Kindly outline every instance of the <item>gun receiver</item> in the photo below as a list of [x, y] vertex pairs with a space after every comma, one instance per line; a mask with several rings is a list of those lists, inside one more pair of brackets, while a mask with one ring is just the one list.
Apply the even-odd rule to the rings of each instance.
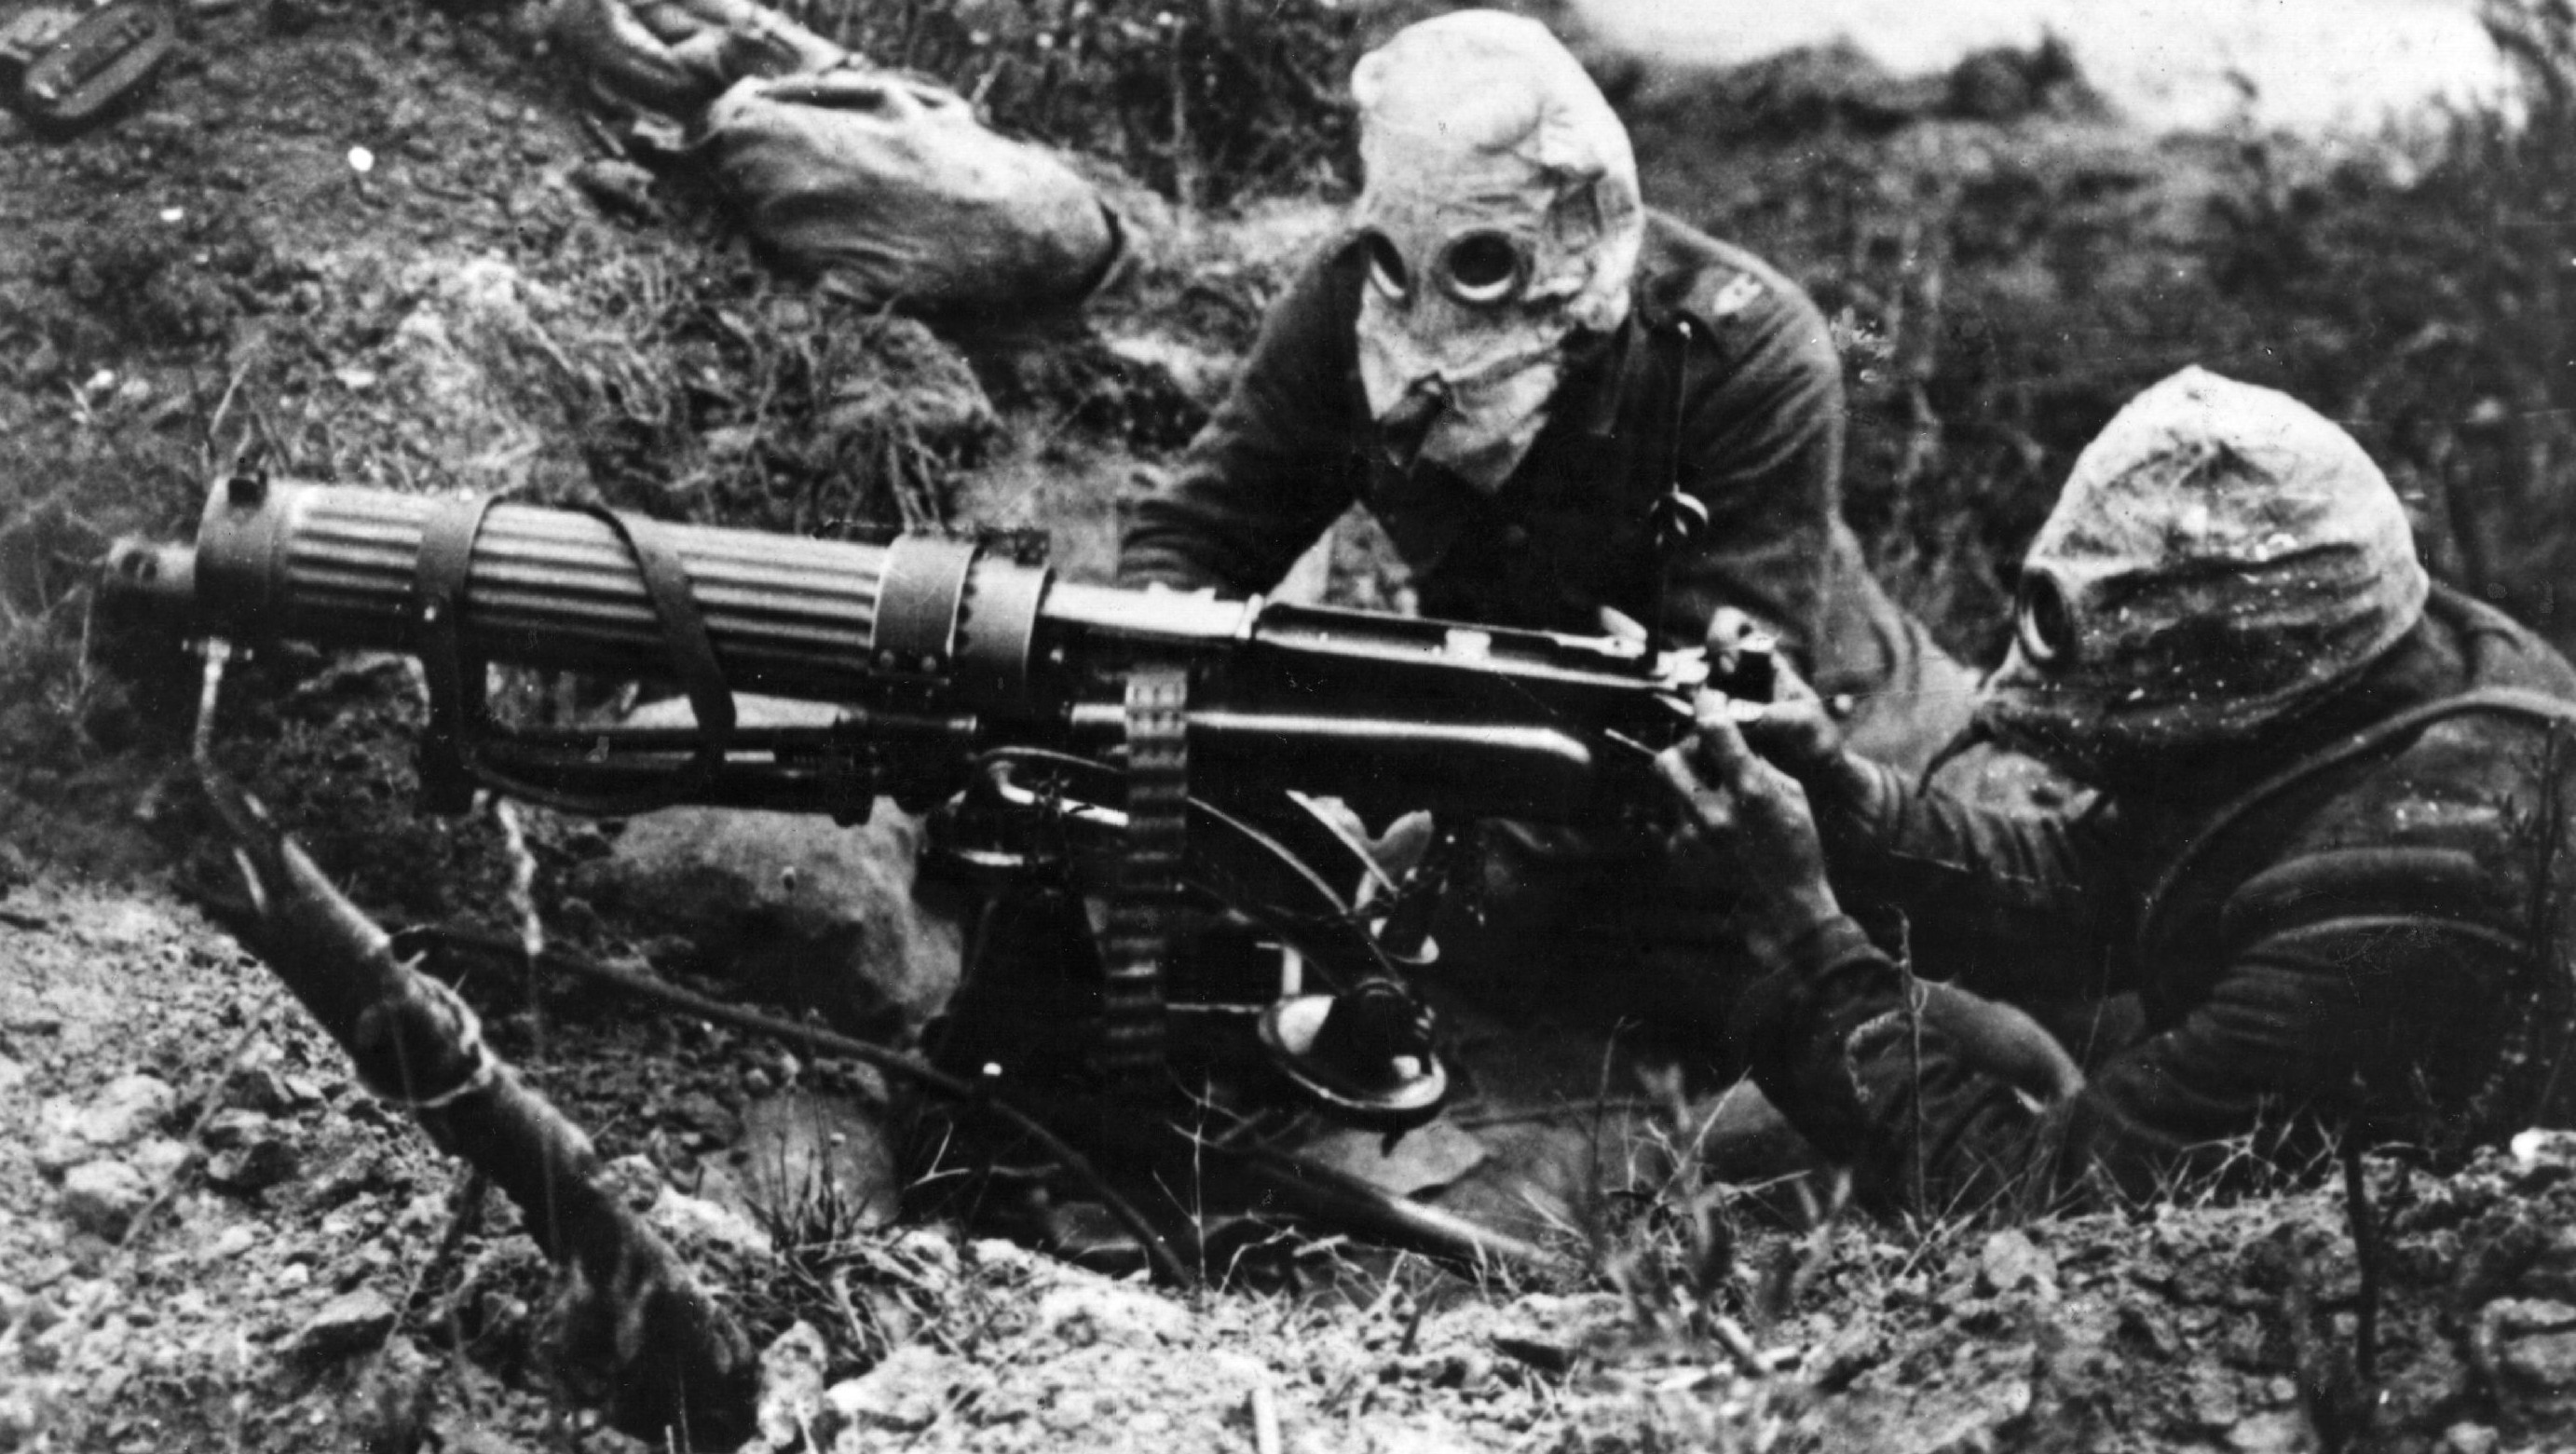
[[[504, 789], [596, 807], [655, 782], [687, 781], [672, 800], [861, 813], [876, 792], [929, 800], [964, 786], [977, 755], [997, 747], [1040, 748], [1098, 758], [1117, 749], [1130, 725], [1122, 683], [1147, 663], [1185, 669], [1188, 701], [1181, 715], [1193, 779], [1233, 793], [1290, 788], [1390, 811], [1412, 809], [1578, 821], [1617, 812], [1648, 752], [1678, 740], [1705, 672], [1698, 653], [1657, 654], [1640, 642], [1448, 623], [1366, 612], [1062, 582], [1045, 567], [963, 539], [907, 535], [887, 545], [818, 540], [477, 500], [241, 477], [217, 485], [193, 547], [120, 542], [109, 562], [106, 593], [167, 608], [190, 634], [415, 653], [431, 666], [437, 736], [471, 776]], [[699, 709], [699, 729], [499, 729], [480, 704], [483, 662], [681, 680]], [[730, 729], [730, 708], [709, 702], [709, 687], [837, 704], [837, 729]], [[441, 656], [455, 660], [466, 702], [438, 704]]]

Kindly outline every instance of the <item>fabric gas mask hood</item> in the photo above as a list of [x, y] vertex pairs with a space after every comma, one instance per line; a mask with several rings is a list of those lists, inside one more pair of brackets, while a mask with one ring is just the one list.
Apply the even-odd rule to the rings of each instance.
[[2103, 787], [2153, 783], [2246, 749], [2356, 680], [2419, 621], [2429, 587], [2401, 503], [2376, 465], [2346, 431], [2286, 395], [2189, 368], [2153, 386], [2127, 405], [2084, 451], [2024, 562], [2015, 645], [1980, 700], [1980, 726]]
[[1356, 330], [1360, 370], [1369, 408], [1397, 465], [1436, 464], [1491, 494], [1517, 469], [1543, 426], [1577, 334], [1607, 334], [1623, 321], [1645, 226], [1634, 161], [1624, 128], [1571, 54], [1539, 22], [1491, 11], [1462, 11], [1410, 26], [1358, 64], [1351, 85], [1360, 110], [1364, 191], [1357, 205], [1351, 242], [1366, 259], [1368, 277]]

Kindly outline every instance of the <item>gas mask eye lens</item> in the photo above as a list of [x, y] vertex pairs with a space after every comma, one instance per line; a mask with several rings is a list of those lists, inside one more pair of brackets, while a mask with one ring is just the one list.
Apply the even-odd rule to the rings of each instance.
[[1404, 260], [1391, 240], [1381, 233], [1369, 232], [1362, 236], [1361, 245], [1367, 259], [1369, 280], [1374, 287], [1390, 301], [1402, 303], [1410, 300], [1411, 282]]
[[2057, 667], [2073, 661], [2077, 645], [2073, 612], [2062, 584], [2052, 574], [2041, 570], [2024, 570], [2019, 585], [2016, 619], [2017, 641], [2026, 659], [2040, 667]]
[[1509, 235], [1495, 231], [1475, 231], [1451, 241], [1441, 260], [1446, 287], [1461, 303], [1490, 304], [1505, 300], [1519, 287], [1523, 272], [1523, 251]]

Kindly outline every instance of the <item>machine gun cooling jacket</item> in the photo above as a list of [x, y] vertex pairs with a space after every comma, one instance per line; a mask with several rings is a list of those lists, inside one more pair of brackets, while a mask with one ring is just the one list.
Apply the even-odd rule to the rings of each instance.
[[339, 647], [411, 646], [421, 555], [433, 546], [456, 552], [457, 629], [470, 632], [474, 653], [492, 660], [609, 674], [660, 675], [670, 668], [668, 633], [631, 541], [659, 547], [684, 569], [708, 642], [733, 688], [821, 701], [875, 697], [890, 675], [952, 673], [978, 696], [1006, 699], [1024, 685], [1045, 570], [977, 556], [972, 542], [910, 539], [888, 547], [627, 519], [502, 502], [466, 502], [479, 518], [470, 530], [455, 529], [457, 503], [431, 497], [234, 477], [213, 492], [194, 551], [136, 547], [119, 565], [127, 574], [186, 572], [160, 588], [192, 590], [207, 627], [247, 640], [292, 639]]

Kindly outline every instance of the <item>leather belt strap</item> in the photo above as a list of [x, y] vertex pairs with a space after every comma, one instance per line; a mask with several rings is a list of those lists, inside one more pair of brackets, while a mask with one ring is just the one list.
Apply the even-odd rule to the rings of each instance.
[[460, 628], [473, 545], [494, 498], [475, 494], [441, 501], [424, 521], [415, 567], [412, 601], [418, 651], [427, 684], [429, 719], [420, 750], [419, 778], [424, 805], [432, 812], [452, 815], [470, 808], [477, 781], [472, 744], [485, 727], [484, 662], [465, 653]]
[[466, 649], [461, 628], [473, 547], [494, 498], [484, 494], [439, 503], [425, 521], [415, 567], [413, 600], [418, 650], [428, 688], [430, 719], [422, 744], [420, 774], [424, 802], [433, 812], [456, 813], [469, 808], [476, 786], [488, 786], [516, 797], [603, 815], [645, 811], [683, 800], [722, 768], [736, 723], [734, 703], [683, 561], [626, 515], [593, 505], [584, 511], [605, 524], [630, 555], [664, 638], [674, 676], [690, 703], [700, 733], [692, 758], [667, 779], [626, 794], [573, 796], [514, 779], [479, 761], [477, 744], [487, 738], [507, 738], [509, 732], [491, 721], [484, 693], [486, 662]]
[[599, 506], [588, 506], [585, 512], [609, 525], [634, 558], [669, 651], [674, 677], [689, 701], [701, 737], [691, 763], [679, 772], [675, 792], [701, 783], [722, 766], [736, 723], [735, 705], [694, 592], [693, 583], [679, 557], [647, 533], [638, 532], [636, 518]]
[[[1683, 472], [1693, 327], [1687, 316], [1674, 319], [1674, 379], [1667, 428], [1664, 491], [1649, 508], [1648, 524], [1659, 572], [1659, 590], [1669, 596], [1671, 570], [1683, 553], [1695, 546], [1705, 534], [1712, 518], [1708, 506], [1684, 487]], [[1648, 622], [1651, 629], [1661, 629], [1661, 621]], [[1658, 615], [1669, 602], [1657, 601]]]

